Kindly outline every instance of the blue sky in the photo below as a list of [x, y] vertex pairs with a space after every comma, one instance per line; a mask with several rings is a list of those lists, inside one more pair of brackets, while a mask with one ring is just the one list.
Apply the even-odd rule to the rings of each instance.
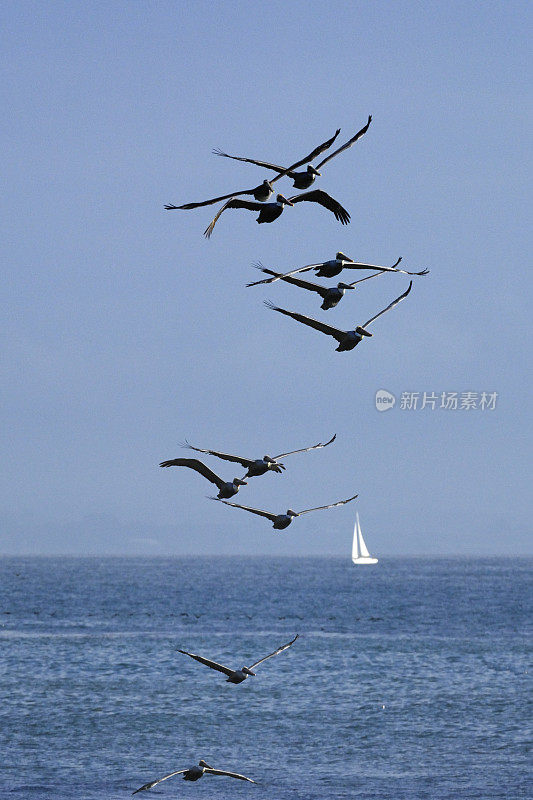
[[[378, 553], [530, 553], [530, 496], [527, 442], [532, 387], [523, 344], [528, 334], [528, 153], [526, 147], [528, 8], [525, 3], [200, 2], [3, 3], [0, 12], [6, 46], [2, 84], [4, 177], [2, 220], [6, 273], [3, 283], [3, 503], [0, 553], [192, 553], [341, 554], [349, 551], [355, 506], [307, 515], [277, 535], [265, 520], [205, 500], [213, 487], [189, 470], [159, 470], [158, 461], [183, 455], [179, 441], [254, 457], [338, 437], [329, 449], [287, 459], [286, 473], [253, 479], [237, 496], [242, 503], [276, 511], [321, 505], [359, 492], [358, 509], [370, 547]], [[208, 242], [201, 234], [217, 207], [165, 213], [162, 205], [205, 199], [262, 181], [263, 170], [212, 156], [212, 148], [286, 164], [342, 128], [340, 143], [364, 125], [369, 113], [374, 118], [366, 137], [326, 166], [317, 187], [329, 192], [351, 212], [351, 225], [343, 227], [324, 209], [305, 204], [287, 210], [275, 224], [258, 226], [249, 212], [227, 211]], [[388, 275], [367, 283], [326, 315], [314, 297], [282, 283], [247, 290], [254, 260], [285, 270], [332, 257], [338, 249], [359, 260], [391, 264], [401, 255], [407, 269], [430, 268], [401, 306], [374, 323], [374, 336], [349, 353], [335, 353], [333, 341], [263, 307], [264, 298], [346, 329], [367, 319], [406, 288], [406, 278]], [[401, 393], [498, 392], [495, 410], [400, 409]], [[387, 413], [377, 413], [374, 398], [378, 388], [395, 393], [399, 402]], [[206, 457], [211, 468], [231, 480], [233, 467]]]

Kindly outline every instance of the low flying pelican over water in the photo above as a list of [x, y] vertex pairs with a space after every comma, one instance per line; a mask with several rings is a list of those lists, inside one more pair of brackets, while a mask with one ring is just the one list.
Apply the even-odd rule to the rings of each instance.
[[366, 327], [376, 319], [383, 314], [394, 307], [410, 293], [412, 285], [412, 280], [407, 290], [384, 309], [368, 320], [361, 326], [357, 326], [354, 330], [346, 331], [341, 330], [314, 319], [301, 314], [278, 307], [269, 301], [265, 301], [265, 305], [270, 308], [291, 317], [297, 321], [335, 338], [339, 344], [336, 349], [338, 352], [351, 350], [357, 346], [364, 336], [371, 337], [373, 334], [367, 331]]
[[253, 669], [263, 662], [287, 649], [295, 642], [299, 635], [297, 634], [292, 640], [284, 644], [268, 655], [248, 666], [244, 666], [238, 670], [233, 670], [216, 662], [198, 655], [179, 649], [179, 652], [187, 655], [201, 663], [211, 668], [227, 675], [227, 682], [234, 684], [238, 684], [244, 681], [250, 675], [255, 676]]
[[338, 221], [345, 226], [350, 220], [350, 215], [341, 205], [341, 204], [325, 192], [321, 190], [315, 190], [287, 198], [278, 193], [275, 202], [265, 204], [232, 198], [226, 202], [218, 212], [204, 232], [206, 238], [210, 237], [221, 214], [228, 208], [241, 208], [260, 212], [256, 220], [259, 224], [264, 223], [270, 223], [276, 220], [282, 213], [285, 205], [293, 206], [300, 202], [315, 202], [321, 205], [333, 213]]
[[159, 466], [165, 468], [175, 466], [184, 466], [195, 470], [217, 486], [219, 490], [218, 499], [233, 497], [239, 490], [240, 485], [246, 485], [246, 481], [235, 477], [232, 482], [225, 481], [217, 475], [198, 459], [178, 458], [161, 462]]
[[285, 168], [271, 163], [248, 158], [232, 156], [219, 150], [213, 151], [218, 155], [236, 160], [250, 163], [275, 171], [279, 173], [278, 178], [285, 175], [294, 180], [293, 186], [298, 189], [306, 189], [310, 187], [314, 181], [316, 177], [321, 175], [319, 170], [330, 160], [345, 150], [349, 148], [360, 138], [366, 133], [373, 118], [369, 115], [367, 124], [360, 130], [349, 140], [335, 151], [324, 159], [315, 167], [309, 164], [304, 172], [295, 172], [295, 166]]
[[[359, 496], [355, 494], [353, 497], [324, 506], [309, 509], [298, 512], [288, 509], [285, 514], [277, 514], [229, 502], [225, 500], [219, 500], [228, 505], [245, 510], [250, 512], [267, 518], [273, 522], [273, 528], [277, 530], [282, 530], [288, 527], [291, 523], [293, 518], [298, 516], [318, 510], [323, 510], [347, 504]], [[209, 498], [214, 500], [218, 498]]]
[[[273, 184], [282, 177], [298, 167], [314, 159], [333, 144], [341, 129], [337, 129], [336, 133], [329, 139], [317, 147], [306, 156], [295, 163], [270, 180], [265, 180], [257, 186], [251, 189], [237, 191], [205, 201], [195, 202], [185, 204], [178, 206], [170, 204], [164, 206], [166, 210], [187, 210], [208, 205], [231, 198], [243, 195], [252, 195], [258, 201], [263, 202], [269, 199], [274, 189]], [[214, 153], [221, 154], [217, 149]]]
[[[335, 287], [325, 287], [313, 282], [275, 272], [263, 267], [260, 263], [253, 266], [255, 266], [264, 273], [276, 276], [280, 279], [291, 284], [307, 290], [316, 292], [322, 297], [323, 301], [321, 307], [324, 310], [328, 310], [337, 306], [344, 295], [347, 289], [355, 289], [356, 285], [360, 283], [383, 274], [383, 270], [363, 278], [355, 281], [349, 284], [340, 282]], [[248, 287], [263, 283], [263, 281], [260, 281], [247, 284]]]
[[183, 774], [183, 779], [187, 781], [197, 781], [205, 775], [220, 775], [235, 778], [253, 783], [257, 782], [243, 775], [227, 771], [214, 769], [207, 764], [204, 760], [200, 760], [198, 764], [185, 769], [177, 770], [151, 782], [147, 783], [136, 790], [132, 794], [151, 789], [160, 783], [178, 774]]
[[327, 446], [335, 440], [336, 434], [328, 441], [304, 448], [279, 454], [274, 457], [266, 455], [261, 459], [252, 460], [241, 457], [210, 450], [194, 447], [187, 442], [182, 445], [194, 451], [212, 455], [224, 460], [239, 463], [248, 470], [243, 478], [249, 478], [263, 475], [270, 470], [279, 473], [286, 468], [283, 464], [278, 462], [277, 459], [294, 454], [322, 448]]
[[[400, 256], [395, 263], [391, 267], [354, 261], [341, 252], [338, 252], [335, 259], [328, 261], [304, 266], [285, 273], [270, 272], [273, 277], [250, 283], [247, 286], [272, 283], [278, 280], [282, 280], [299, 273], [314, 270], [317, 277], [325, 277], [329, 278], [337, 276], [344, 269], [371, 270], [375, 270], [379, 272], [396, 272], [413, 276], [427, 275], [430, 271], [426, 268], [417, 272], [411, 272], [398, 268], [398, 264], [403, 260]], [[269, 271], [262, 268], [262, 265], [258, 264], [258, 268], [265, 272]]]

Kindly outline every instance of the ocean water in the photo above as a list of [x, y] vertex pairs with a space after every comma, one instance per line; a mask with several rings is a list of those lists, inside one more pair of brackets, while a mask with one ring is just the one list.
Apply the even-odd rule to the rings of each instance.
[[[0, 797], [120, 800], [148, 781], [204, 759], [215, 767], [240, 772], [260, 782], [256, 785], [213, 775], [191, 784], [176, 776], [140, 796], [266, 800], [342, 798], [391, 799], [531, 798], [528, 770], [530, 672], [527, 645], [532, 560], [522, 559], [382, 559], [376, 567], [353, 567], [347, 558], [16, 558], [0, 559], [0, 688]], [[257, 675], [237, 686], [226, 683], [224, 676], [175, 651], [178, 646], [238, 668], [267, 654], [299, 632], [293, 647], [257, 667]]]

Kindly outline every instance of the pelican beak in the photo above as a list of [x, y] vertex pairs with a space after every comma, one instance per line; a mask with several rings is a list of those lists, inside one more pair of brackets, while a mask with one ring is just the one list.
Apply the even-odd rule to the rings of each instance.
[[240, 479], [236, 478], [234, 481], [235, 484], [240, 485], [247, 485], [247, 481]]
[[255, 673], [246, 667], [243, 667], [242, 671], [246, 674], [249, 675], [254, 676], [257, 674]]
[[360, 326], [359, 325], [356, 329], [356, 332], [361, 335], [364, 336], [371, 337], [374, 335]]
[[279, 195], [278, 198], [279, 199], [284, 203], [291, 206], [294, 206], [294, 203], [293, 203], [288, 199], [283, 196], [284, 195]]

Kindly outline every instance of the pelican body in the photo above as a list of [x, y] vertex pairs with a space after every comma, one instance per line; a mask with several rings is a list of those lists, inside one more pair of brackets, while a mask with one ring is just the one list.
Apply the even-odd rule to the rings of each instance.
[[262, 206], [262, 207], [256, 221], [260, 224], [266, 223], [270, 223], [276, 220], [282, 213], [285, 205], [293, 206], [293, 203], [282, 195], [278, 194], [274, 203], [268, 203]]

